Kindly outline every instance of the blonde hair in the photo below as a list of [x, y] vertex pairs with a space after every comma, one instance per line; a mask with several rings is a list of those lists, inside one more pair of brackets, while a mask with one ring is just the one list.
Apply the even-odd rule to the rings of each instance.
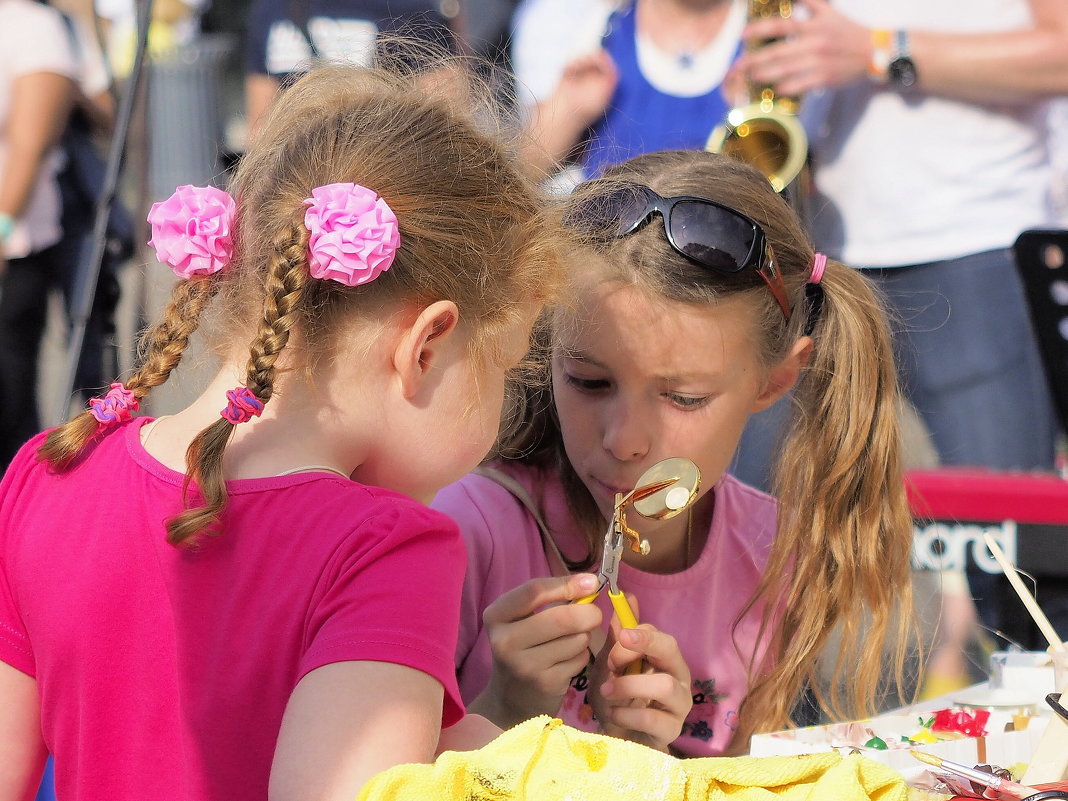
[[[245, 385], [261, 402], [269, 402], [275, 389], [275, 364], [294, 330], [299, 330], [309, 355], [329, 349], [340, 325], [356, 316], [371, 317], [402, 302], [425, 304], [446, 298], [457, 304], [475, 355], [490, 359], [501, 334], [528, 319], [531, 308], [551, 298], [560, 272], [555, 242], [542, 199], [514, 162], [486, 92], [473, 83], [457, 90], [466, 70], [458, 66], [439, 85], [394, 65], [379, 68], [327, 67], [309, 72], [281, 95], [248, 153], [242, 158], [229, 190], [239, 204], [234, 264], [221, 273], [179, 282], [159, 322], [145, 336], [144, 364], [125, 384], [139, 399], [167, 380], [212, 301], [221, 341], [251, 337]], [[309, 277], [304, 202], [315, 187], [350, 181], [370, 188], [383, 197], [398, 217], [402, 244], [390, 269], [371, 283], [356, 287]], [[187, 450], [188, 482], [196, 482], [204, 503], [184, 509], [167, 523], [169, 542], [184, 543], [215, 524], [227, 499], [221, 461], [234, 427], [222, 417], [197, 435]], [[38, 454], [61, 470], [71, 465], [97, 433], [97, 422], [87, 411], [52, 433]]]
[[[772, 245], [794, 311], [788, 322], [765, 284], [755, 274], [724, 276], [689, 261], [670, 248], [659, 218], [625, 238], [596, 238], [589, 244], [603, 257], [603, 280], [640, 286], [666, 299], [688, 304], [709, 304], [744, 292], [756, 310], [753, 332], [761, 361], [770, 369], [811, 326], [814, 349], [793, 393], [794, 417], [773, 472], [774, 493], [780, 504], [776, 536], [763, 576], [742, 616], [761, 614], [761, 640], [767, 640], [767, 656], [759, 663], [755, 652], [739, 654], [750, 665], [751, 688], [742, 706], [732, 751], [744, 751], [752, 733], [784, 728], [801, 693], [809, 687], [822, 710], [838, 720], [870, 715], [884, 686], [884, 659], [888, 648], [897, 688], [905, 687], [904, 666], [913, 641], [910, 571], [912, 524], [904, 488], [899, 437], [900, 399], [887, 317], [873, 287], [858, 272], [831, 260], [822, 279], [822, 309], [805, 293], [814, 250], [795, 214], [759, 172], [734, 160], [704, 152], [676, 151], [642, 155], [608, 171], [603, 179], [579, 187], [571, 203], [578, 204], [616, 182], [641, 182], [664, 196], [692, 195], [718, 201], [758, 221]], [[526, 398], [530, 417], [500, 449], [501, 455], [560, 470], [575, 519], [586, 534], [589, 554], [571, 567], [588, 567], [596, 555], [603, 524], [593, 500], [567, 461], [546, 384]], [[842, 632], [829, 689], [820, 677], [817, 661], [836, 625]], [[546, 359], [551, 335], [546, 325], [539, 334]]]

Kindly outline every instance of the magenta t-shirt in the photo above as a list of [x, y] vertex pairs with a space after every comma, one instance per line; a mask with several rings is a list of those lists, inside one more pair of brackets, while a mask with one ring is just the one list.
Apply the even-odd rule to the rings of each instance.
[[41, 699], [43, 737], [54, 758], [59, 799], [264, 799], [283, 709], [296, 683], [311, 670], [338, 661], [373, 660], [403, 664], [430, 674], [445, 687], [443, 727], [464, 715], [454, 676], [453, 657], [464, 560], [463, 545], [452, 521], [405, 496], [321, 472], [231, 482], [220, 535], [202, 538], [196, 548], [175, 548], [165, 542], [164, 520], [179, 509], [183, 475], [161, 465], [141, 447], [138, 431], [148, 418], [138, 418], [103, 436], [81, 464], [63, 475], [34, 460], [41, 436], [22, 449], [0, 484], [0, 659], [36, 678]]
[[[622, 563], [619, 578], [620, 589], [637, 596], [640, 618], [675, 637], [692, 674], [693, 706], [674, 747], [688, 756], [718, 756], [728, 747], [737, 725], [738, 708], [749, 687], [748, 656], [764, 654], [765, 647], [758, 639], [761, 606], [733, 626], [761, 577], [775, 532], [777, 505], [771, 497], [726, 474], [715, 487], [715, 509], [707, 541], [697, 560], [686, 570], [671, 574], [653, 574]], [[492, 671], [492, 655], [481, 615], [485, 607], [505, 592], [530, 579], [552, 575], [535, 522], [510, 492], [490, 479], [473, 473], [441, 491], [431, 505], [457, 520], [468, 549], [468, 569], [465, 581], [456, 662], [462, 696], [468, 704], [485, 689]], [[513, 463], [497, 464], [522, 484], [539, 504], [558, 545], [570, 559], [583, 555], [585, 547], [572, 521], [556, 474]], [[595, 732], [597, 725], [586, 699], [587, 682], [585, 672], [574, 678], [558, 714], [567, 724]], [[597, 601], [604, 611], [607, 630], [612, 611], [605, 592]]]

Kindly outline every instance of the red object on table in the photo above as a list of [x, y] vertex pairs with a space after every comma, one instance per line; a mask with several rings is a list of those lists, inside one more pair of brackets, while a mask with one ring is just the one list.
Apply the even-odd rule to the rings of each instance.
[[990, 716], [989, 710], [983, 709], [970, 710], [954, 709], [941, 709], [934, 713], [934, 719], [930, 728], [932, 732], [958, 732], [968, 737], [982, 737], [987, 735], [986, 724]]

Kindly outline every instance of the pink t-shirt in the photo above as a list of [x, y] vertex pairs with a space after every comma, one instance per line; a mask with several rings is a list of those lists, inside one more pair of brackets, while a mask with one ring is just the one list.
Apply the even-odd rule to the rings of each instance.
[[[737, 726], [737, 711], [749, 685], [746, 663], [756, 644], [761, 608], [750, 613], [732, 632], [732, 627], [762, 574], [775, 532], [776, 502], [770, 497], [726, 474], [716, 486], [715, 511], [705, 547], [693, 565], [678, 574], [653, 574], [622, 564], [619, 577], [620, 588], [637, 596], [641, 619], [676, 637], [691, 672], [694, 705], [674, 746], [688, 756], [720, 755], [727, 747]], [[432, 506], [452, 516], [459, 524], [468, 549], [468, 569], [465, 581], [456, 662], [462, 696], [468, 704], [486, 687], [492, 671], [492, 656], [481, 612], [500, 595], [531, 578], [552, 575], [534, 520], [508, 490], [489, 478], [473, 474], [439, 492]], [[504, 469], [524, 486], [539, 505], [558, 545], [570, 559], [583, 555], [584, 545], [571, 519], [556, 475], [510, 462]], [[571, 725], [593, 732], [597, 725], [585, 700], [587, 679], [582, 673], [574, 678], [558, 715]], [[605, 628], [613, 612], [605, 592], [597, 601], [605, 612]]]
[[63, 799], [264, 800], [283, 709], [297, 681], [314, 669], [338, 661], [375, 660], [407, 665], [435, 677], [445, 687], [443, 726], [463, 717], [452, 663], [465, 555], [454, 523], [408, 497], [320, 472], [231, 482], [220, 535], [203, 538], [195, 548], [175, 548], [165, 542], [164, 519], [179, 509], [183, 476], [156, 462], [140, 445], [138, 431], [148, 418], [138, 418], [107, 434], [75, 469], [58, 475], [34, 458], [41, 436], [22, 448], [0, 485], [0, 659], [36, 678], [41, 700], [43, 738], [55, 758], [57, 793]]

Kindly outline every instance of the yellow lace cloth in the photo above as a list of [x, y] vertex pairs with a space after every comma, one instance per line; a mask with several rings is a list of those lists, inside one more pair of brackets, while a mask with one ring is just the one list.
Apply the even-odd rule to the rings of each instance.
[[679, 759], [628, 741], [579, 731], [545, 715], [515, 726], [478, 751], [444, 753], [431, 765], [399, 765], [378, 775], [363, 788], [358, 801], [423, 801], [441, 799], [456, 801], [672, 801], [762, 801], [766, 799], [800, 801], [907, 801], [907, 788], [901, 775], [887, 766], [858, 755], [842, 756], [837, 753], [779, 757], [735, 757]]

